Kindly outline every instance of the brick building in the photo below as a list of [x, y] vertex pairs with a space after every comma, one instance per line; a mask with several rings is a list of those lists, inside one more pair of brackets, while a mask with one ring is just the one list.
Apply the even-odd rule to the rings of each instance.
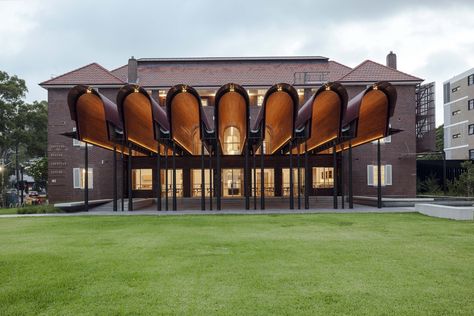
[[[318, 88], [328, 81], [341, 83], [346, 89], [350, 99], [374, 83], [380, 81], [390, 82], [396, 88], [398, 96], [394, 114], [390, 121], [391, 128], [403, 130], [397, 134], [382, 140], [382, 183], [384, 196], [413, 197], [416, 193], [416, 155], [417, 150], [416, 127], [417, 88], [423, 79], [396, 70], [396, 56], [391, 53], [387, 58], [387, 66], [368, 60], [353, 68], [320, 56], [297, 57], [187, 58], [154, 58], [130, 59], [128, 64], [110, 71], [97, 64], [93, 63], [41, 83], [42, 87], [48, 90], [49, 106], [48, 125], [49, 196], [51, 203], [83, 200], [84, 176], [84, 143], [61, 135], [75, 130], [75, 123], [71, 118], [67, 104], [67, 96], [70, 89], [79, 84], [90, 85], [115, 103], [119, 89], [130, 81], [145, 88], [155, 101], [164, 106], [167, 93], [172, 86], [183, 83], [195, 88], [199, 93], [207, 119], [212, 121], [216, 91], [225, 83], [234, 82], [241, 85], [247, 90], [250, 101], [250, 123], [255, 122], [267, 89], [276, 83], [283, 82], [291, 84], [297, 90], [300, 106], [312, 96]], [[112, 197], [113, 156], [111, 152], [89, 144], [89, 199], [103, 199]], [[376, 145], [370, 143], [353, 149], [353, 173], [354, 195], [376, 196]], [[311, 155], [312, 171], [301, 175], [308, 178], [311, 195], [332, 195], [334, 182], [333, 155]], [[265, 158], [265, 182], [266, 194], [272, 196], [287, 196], [289, 173], [285, 159], [271, 156]], [[133, 197], [154, 197], [154, 158], [142, 157], [133, 160]], [[200, 164], [199, 157], [178, 157], [176, 161], [178, 196], [188, 197], [197, 196], [196, 189], [200, 184], [195, 173]], [[242, 187], [243, 183], [240, 168], [240, 156], [223, 159], [222, 189], [228, 193], [223, 196], [242, 195]]]

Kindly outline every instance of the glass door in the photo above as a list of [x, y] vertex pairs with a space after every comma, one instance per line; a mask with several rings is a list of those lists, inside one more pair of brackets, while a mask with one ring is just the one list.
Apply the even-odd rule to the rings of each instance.
[[223, 197], [235, 197], [243, 195], [242, 176], [242, 169], [223, 169], [222, 171]]

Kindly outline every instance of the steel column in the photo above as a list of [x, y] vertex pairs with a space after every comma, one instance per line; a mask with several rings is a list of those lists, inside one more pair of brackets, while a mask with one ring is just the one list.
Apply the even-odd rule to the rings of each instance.
[[344, 185], [345, 187], [344, 178], [344, 152], [342, 144], [341, 147], [341, 154], [340, 152], [341, 160], [340, 176], [341, 192], [341, 206], [343, 210], [345, 208], [345, 204], [344, 197], [345, 190]]
[[256, 151], [253, 147], [253, 153], [252, 151], [253, 157], [253, 188], [254, 206], [254, 210], [258, 209], [257, 208], [257, 196], [256, 173], [256, 155], [255, 151]]
[[[89, 209], [89, 197], [88, 174], [88, 145], [89, 144], [85, 143], [85, 149], [84, 153], [85, 153], [84, 159], [84, 163], [85, 167], [84, 168], [85, 172], [84, 177], [84, 205], [85, 211], [88, 211]], [[18, 177], [17, 180], [18, 182]]]
[[333, 208], [336, 209], [338, 208], [338, 181], [337, 159], [336, 146], [333, 146], [333, 182], [334, 186], [333, 193]]
[[122, 213], [124, 210], [125, 188], [125, 177], [126, 179], [125, 170], [125, 166], [124, 155], [125, 157], [124, 150], [125, 150], [124, 141], [122, 141], [121, 160], [122, 181], [121, 190], [121, 209]]
[[307, 142], [305, 141], [305, 186], [305, 197], [304, 195], [305, 203], [305, 209], [309, 209], [309, 189], [311, 184], [309, 182], [309, 176], [308, 176], [312, 171], [309, 167], [309, 162], [307, 146]]
[[301, 209], [301, 183], [300, 164], [300, 146], [298, 143], [297, 150], [297, 192], [297, 205], [298, 209]]
[[348, 169], [349, 176], [348, 182], [348, 187], [349, 193], [348, 191], [349, 199], [349, 208], [352, 209], [353, 209], [353, 180], [352, 161], [352, 146], [350, 141], [349, 144], [349, 149], [348, 153], [349, 157], [348, 156], [349, 164], [349, 171]]
[[290, 139], [290, 150], [289, 157], [290, 161], [289, 172], [289, 177], [290, 185], [289, 189], [290, 201], [290, 209], [294, 209], [293, 182], [293, 161], [292, 146], [292, 142]]
[[169, 190], [168, 171], [168, 148], [165, 144], [165, 149], [164, 147], [165, 153], [165, 210], [168, 211], [169, 209], [169, 202], [168, 195]]
[[261, 183], [260, 190], [260, 195], [261, 193], [260, 200], [261, 208], [262, 210], [265, 209], [265, 201], [264, 182], [264, 145], [263, 140], [260, 149], [261, 150], [260, 155], [260, 167], [261, 171], [260, 178]]
[[128, 211], [133, 211], [133, 207], [132, 190], [132, 154], [130, 146], [128, 149], [129, 156], [128, 154], [128, 171], [127, 169], [128, 175]]
[[114, 146], [113, 149], [113, 211], [116, 212], [117, 210], [117, 163], [116, 146]]
[[212, 158], [212, 149], [210, 149], [209, 152], [209, 186], [210, 192], [209, 209], [212, 210], [213, 208], [213, 177]]
[[382, 187], [381, 180], [381, 155], [380, 140], [381, 139], [377, 140], [377, 207], [380, 208], [382, 207], [382, 196], [381, 185]]
[[220, 159], [221, 153], [220, 142], [221, 141], [217, 140], [216, 153], [216, 201], [216, 206], [217, 210], [221, 210], [221, 170]]
[[172, 170], [173, 188], [173, 194], [172, 207], [173, 211], [176, 211], [177, 209], [177, 201], [176, 197], [177, 193], [176, 182], [176, 162], [175, 158], [176, 154], [176, 146], [174, 142], [173, 143], [173, 147], [172, 164], [173, 172]]
[[245, 152], [244, 181], [245, 202], [245, 209], [249, 211], [250, 205], [250, 196], [249, 177], [249, 151], [248, 140], [245, 145]]
[[204, 152], [204, 144], [201, 140], [201, 210], [204, 211], [205, 209], [205, 175]]
[[157, 147], [157, 186], [157, 211], [161, 211], [162, 209], [162, 201], [161, 190], [162, 192], [161, 183], [161, 160], [160, 145], [158, 142]]

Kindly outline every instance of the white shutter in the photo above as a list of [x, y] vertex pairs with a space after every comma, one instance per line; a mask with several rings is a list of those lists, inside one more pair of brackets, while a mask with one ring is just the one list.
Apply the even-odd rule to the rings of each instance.
[[[81, 146], [81, 142], [78, 140], [74, 138], [73, 139], [73, 146], [78, 147], [76, 146]], [[77, 128], [76, 130], [76, 127], [73, 127], [72, 131], [75, 132], [76, 132]]]
[[392, 165], [385, 165], [385, 185], [392, 185]]
[[368, 186], [373, 186], [374, 184], [374, 180], [373, 182], [374, 176], [374, 170], [373, 165], [367, 165], [367, 182]]
[[73, 168], [73, 188], [81, 188], [81, 169], [79, 168]]
[[93, 170], [92, 168], [88, 168], [88, 187], [89, 189], [93, 189]]

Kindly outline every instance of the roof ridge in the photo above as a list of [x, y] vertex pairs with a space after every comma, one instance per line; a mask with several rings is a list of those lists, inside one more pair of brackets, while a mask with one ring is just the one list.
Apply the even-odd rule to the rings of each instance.
[[352, 69], [350, 70], [354, 69], [350, 67], [334, 60], [330, 60], [327, 62], [331, 62], [339, 65], [344, 67], [348, 69]]
[[112, 73], [122, 68], [124, 68], [128, 66], [128, 64], [124, 64], [124, 65], [111, 70], [109, 71]]
[[420, 78], [407, 73], [387, 66], [369, 59], [367, 59], [355, 67], [349, 72], [345, 75], [338, 79], [337, 81], [343, 81], [343, 79], [347, 77], [356, 71], [365, 64], [370, 63], [380, 66], [394, 72], [397, 72], [409, 77], [413, 78], [413, 80], [419, 80], [423, 81], [424, 80]]
[[67, 72], [63, 74], [49, 79], [39, 84], [40, 86], [45, 85], [54, 80], [56, 80], [62, 78], [71, 74], [75, 72], [77, 72], [92, 66], [94, 65], [98, 67], [109, 75], [118, 80], [122, 83], [126, 83], [124, 81], [113, 74], [108, 70], [104, 67], [96, 62], [92, 62], [90, 63], [85, 65]]

